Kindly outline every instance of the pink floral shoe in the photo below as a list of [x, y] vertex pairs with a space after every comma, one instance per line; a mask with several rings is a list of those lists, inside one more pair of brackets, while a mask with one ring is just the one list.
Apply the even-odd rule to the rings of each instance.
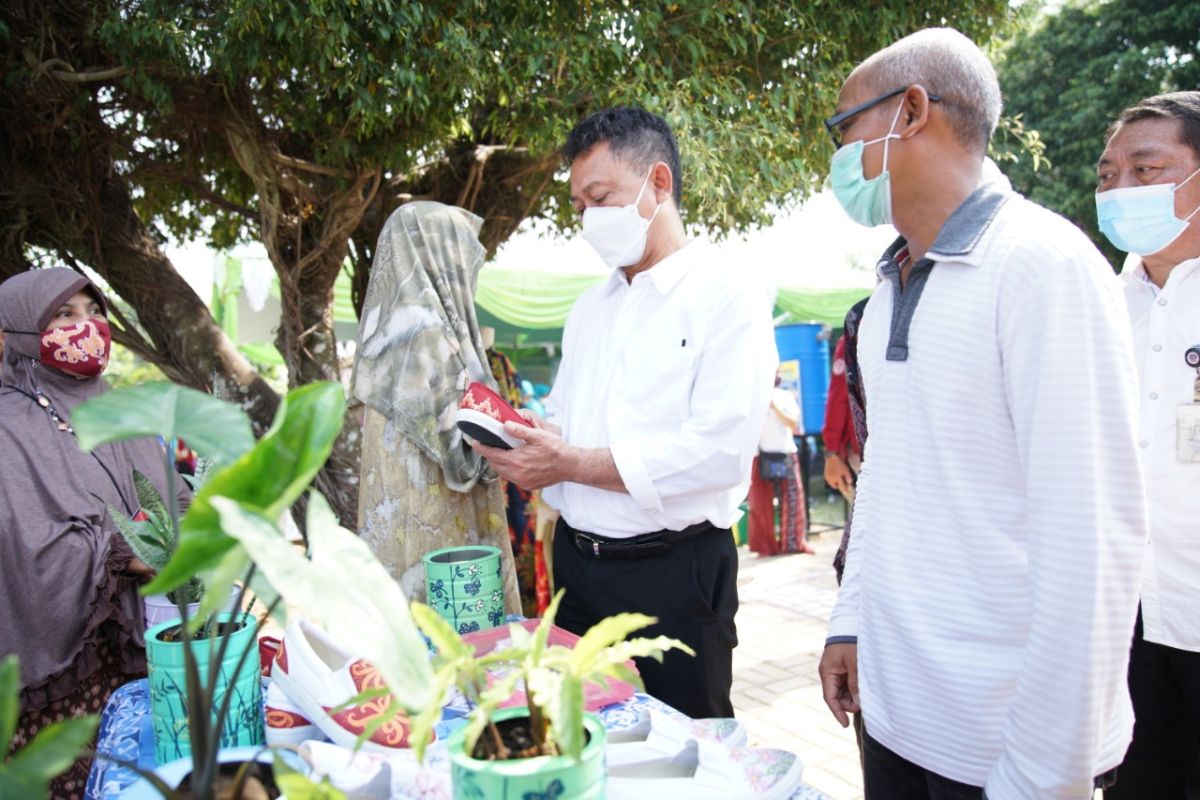
[[727, 748], [710, 741], [693, 739], [685, 743], [675, 754], [644, 761], [609, 766], [606, 783], [608, 800], [638, 800], [649, 797], [674, 797], [692, 800], [730, 800], [735, 797], [750, 800], [787, 800], [801, 783], [803, 764], [796, 755], [786, 751], [764, 748]]
[[693, 720], [685, 717], [674, 717], [656, 709], [640, 709], [639, 719], [632, 727], [608, 732], [606, 736], [606, 762], [612, 766], [673, 756], [692, 739], [700, 739], [726, 747], [740, 747], [747, 742], [745, 727], [735, 719], [721, 718]]

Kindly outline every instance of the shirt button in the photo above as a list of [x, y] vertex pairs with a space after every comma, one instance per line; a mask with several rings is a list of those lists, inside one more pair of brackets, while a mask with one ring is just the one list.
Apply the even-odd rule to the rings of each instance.
[[1157, 392], [1151, 392], [1148, 397], [1152, 400], [1156, 400], [1159, 396]]
[[1143, 440], [1139, 442], [1139, 446], [1144, 449], [1148, 447], [1149, 446], [1149, 442], [1147, 440]]
[[1156, 303], [1160, 306], [1165, 306], [1168, 304], [1168, 300], [1165, 298], [1160, 298]]
[[1162, 349], [1162, 345], [1160, 344], [1155, 344], [1152, 348], [1154, 352], [1160, 352]]

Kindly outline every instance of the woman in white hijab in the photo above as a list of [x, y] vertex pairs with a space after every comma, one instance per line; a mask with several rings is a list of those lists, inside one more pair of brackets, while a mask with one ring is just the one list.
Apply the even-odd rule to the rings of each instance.
[[473, 544], [491, 545], [500, 548], [505, 587], [505, 608], [511, 612], [521, 609], [500, 488], [480, 457], [465, 443], [454, 419], [462, 393], [473, 379], [494, 386], [475, 315], [473, 296], [486, 251], [477, 239], [482, 219], [462, 209], [422, 200], [403, 205], [388, 218], [379, 239], [361, 319], [352, 388], [353, 395], [366, 405], [359, 507], [359, 533], [402, 586], [409, 598], [424, 596], [423, 554], [442, 547]]

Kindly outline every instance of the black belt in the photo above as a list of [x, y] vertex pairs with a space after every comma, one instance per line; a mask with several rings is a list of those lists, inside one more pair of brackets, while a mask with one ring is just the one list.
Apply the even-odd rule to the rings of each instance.
[[664, 530], [628, 538], [613, 538], [574, 529], [560, 518], [557, 525], [578, 551], [587, 556], [598, 560], [641, 559], [663, 555], [675, 547], [704, 533], [719, 530], [710, 522], [706, 521], [694, 524], [678, 531]]

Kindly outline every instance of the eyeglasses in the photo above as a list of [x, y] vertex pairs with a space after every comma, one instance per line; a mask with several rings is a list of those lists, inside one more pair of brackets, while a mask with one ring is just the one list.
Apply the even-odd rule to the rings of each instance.
[[[841, 138], [842, 134], [841, 127], [843, 123], [855, 116], [907, 91], [909, 87], [904, 86], [885, 93], [857, 106], [837, 114], [825, 120], [824, 124], [831, 137], [835, 148], [840, 148], [842, 144]], [[928, 97], [931, 102], [941, 102], [941, 96], [930, 93]]]

